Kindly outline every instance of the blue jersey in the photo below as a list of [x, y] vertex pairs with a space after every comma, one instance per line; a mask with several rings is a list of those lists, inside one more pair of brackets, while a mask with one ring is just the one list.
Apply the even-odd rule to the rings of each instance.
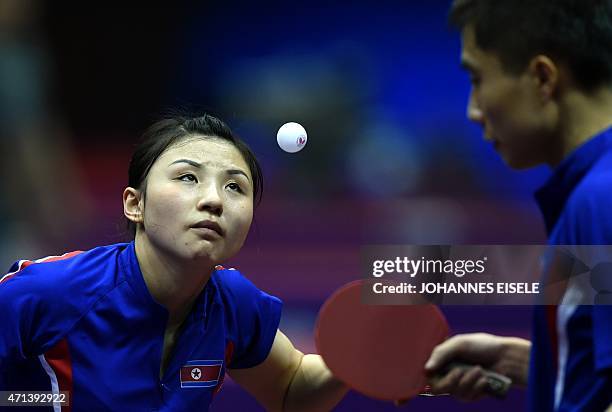
[[[534, 411], [604, 411], [612, 402], [612, 305], [601, 305], [585, 306], [565, 304], [557, 306], [539, 306], [535, 308], [529, 383], [529, 395], [530, 409]], [[612, 245], [612, 128], [591, 139], [578, 148], [561, 163], [545, 186], [535, 194], [544, 216], [551, 245]]]
[[138, 264], [133, 243], [100, 247], [84, 252], [74, 252], [61, 256], [16, 263], [10, 272], [2, 278], [0, 285], [0, 312], [3, 316], [0, 331], [0, 390], [70, 392], [71, 410], [130, 410], [206, 410], [216, 392], [220, 388], [226, 368], [249, 368], [261, 363], [270, 351], [280, 321], [281, 301], [259, 290], [236, 270], [217, 267], [184, 323], [163, 376], [159, 377], [163, 344], [168, 314], [166, 309], [154, 301], [147, 288]]

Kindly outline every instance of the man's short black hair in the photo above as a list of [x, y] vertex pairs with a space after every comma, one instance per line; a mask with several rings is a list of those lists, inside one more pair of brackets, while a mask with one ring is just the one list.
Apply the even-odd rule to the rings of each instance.
[[568, 66], [577, 85], [586, 91], [590, 91], [605, 85], [612, 86], [612, 0], [454, 0], [449, 15], [450, 23], [460, 29], [472, 24], [475, 30], [476, 43], [481, 49], [496, 53], [508, 73], [520, 74], [526, 67], [531, 58], [539, 54], [545, 54], [564, 63]]

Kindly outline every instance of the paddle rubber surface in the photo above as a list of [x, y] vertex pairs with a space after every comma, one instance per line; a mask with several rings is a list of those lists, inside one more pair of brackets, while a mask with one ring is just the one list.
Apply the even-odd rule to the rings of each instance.
[[353, 389], [373, 398], [387, 400], [408, 399], [423, 392], [427, 382], [424, 366], [434, 347], [443, 341], [449, 334], [449, 328], [445, 318], [438, 308], [433, 304], [403, 305], [370, 305], [362, 303], [361, 298], [362, 281], [355, 281], [344, 286], [334, 293], [324, 304], [320, 310], [315, 329], [315, 338], [318, 351], [334, 375]]

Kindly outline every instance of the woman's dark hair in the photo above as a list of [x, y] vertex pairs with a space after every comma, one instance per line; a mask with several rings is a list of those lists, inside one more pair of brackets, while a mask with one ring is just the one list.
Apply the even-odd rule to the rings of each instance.
[[[254, 154], [244, 141], [234, 134], [230, 128], [220, 119], [211, 115], [205, 114], [199, 117], [177, 116], [165, 118], [151, 125], [143, 134], [130, 160], [128, 174], [128, 186], [143, 191], [143, 196], [145, 196], [148, 173], [156, 160], [171, 146], [187, 138], [195, 136], [218, 138], [231, 142], [239, 151], [248, 165], [253, 181], [254, 205], [257, 206], [261, 200], [263, 189], [263, 174], [260, 166]], [[128, 220], [128, 229], [132, 236], [136, 234], [136, 224]]]

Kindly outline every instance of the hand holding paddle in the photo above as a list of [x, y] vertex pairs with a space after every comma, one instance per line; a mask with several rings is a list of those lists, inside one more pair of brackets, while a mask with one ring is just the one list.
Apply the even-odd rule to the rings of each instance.
[[[502, 380], [506, 379], [519, 385], [525, 385], [527, 381], [530, 342], [520, 338], [496, 336], [484, 333], [474, 333], [456, 335], [436, 346], [425, 366], [427, 373], [437, 377], [431, 380], [431, 392], [435, 394], [447, 393], [464, 400], [474, 400], [482, 397], [485, 393], [497, 397], [504, 394]], [[459, 365], [459, 370], [454, 370], [455, 362], [447, 363], [452, 359], [461, 359], [467, 362]], [[504, 375], [485, 370], [480, 367], [475, 367], [474, 364], [479, 364], [495, 370], [503, 371]]]

